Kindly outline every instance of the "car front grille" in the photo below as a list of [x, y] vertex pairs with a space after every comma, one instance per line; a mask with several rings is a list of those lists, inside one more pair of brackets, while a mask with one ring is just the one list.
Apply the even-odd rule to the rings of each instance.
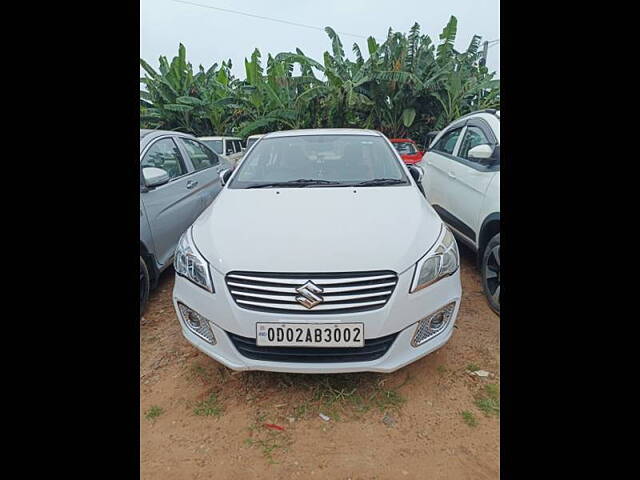
[[[391, 296], [398, 280], [396, 273], [391, 271], [371, 271], [367, 272], [335, 273], [274, 273], [252, 272], [229, 272], [225, 278], [228, 289], [237, 305], [246, 309], [272, 313], [317, 314], [337, 314], [367, 311], [382, 308]], [[308, 308], [299, 301], [304, 301], [305, 293], [299, 290], [310, 282], [322, 290], [315, 290], [318, 303]]]
[[376, 360], [382, 357], [390, 348], [398, 334], [396, 333], [374, 339], [365, 339], [364, 347], [325, 347], [321, 348], [307, 347], [290, 347], [256, 346], [256, 339], [244, 337], [226, 332], [239, 353], [245, 357], [256, 360], [279, 362], [322, 363], [361, 362]]

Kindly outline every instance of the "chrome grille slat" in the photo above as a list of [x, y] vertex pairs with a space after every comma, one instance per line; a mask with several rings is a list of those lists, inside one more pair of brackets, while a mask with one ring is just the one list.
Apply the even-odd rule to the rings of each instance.
[[[385, 296], [391, 293], [393, 290], [386, 290], [382, 292], [376, 292], [364, 294], [350, 295], [340, 295], [324, 296], [324, 303], [328, 303], [347, 300], [352, 300], [375, 297]], [[232, 296], [253, 297], [257, 298], [287, 301], [297, 303], [295, 299], [297, 295], [269, 295], [231, 290]]]
[[[373, 310], [385, 305], [392, 294], [397, 283], [397, 275], [390, 271], [371, 271], [369, 272], [335, 273], [312, 273], [306, 274], [294, 273], [230, 272], [225, 278], [230, 294], [238, 306], [248, 309], [276, 313], [314, 314], [346, 313]], [[296, 289], [304, 286], [308, 280], [323, 290], [318, 295], [323, 299], [309, 309], [295, 299], [301, 295]]]
[[[313, 278], [313, 281], [318, 284], [323, 284], [327, 285], [332, 284], [351, 283], [377, 280], [384, 279], [395, 278], [396, 274], [385, 274], [385, 275], [361, 277], [347, 277], [341, 278], [321, 277]], [[288, 285], [297, 285], [299, 281], [305, 282], [305, 277], [294, 278], [271, 277], [273, 276], [258, 277], [233, 274], [228, 274], [226, 277], [244, 280], [283, 284]]]
[[249, 283], [240, 283], [229, 281], [227, 281], [227, 285], [233, 287], [248, 288], [257, 290], [261, 290], [275, 292], [291, 293], [292, 294], [296, 293], [295, 288], [293, 287], [272, 287], [266, 286], [256, 285]]
[[[248, 283], [239, 283], [235, 281], [227, 281], [227, 285], [234, 287], [245, 288], [256, 290], [262, 290], [266, 291], [288, 293], [298, 295], [294, 287], [277, 287], [265, 286]], [[375, 288], [378, 288], [395, 286], [396, 281], [392, 281], [373, 285], [364, 285], [348, 287], [330, 287], [324, 288], [324, 294], [340, 293], [352, 291], [367, 290]]]

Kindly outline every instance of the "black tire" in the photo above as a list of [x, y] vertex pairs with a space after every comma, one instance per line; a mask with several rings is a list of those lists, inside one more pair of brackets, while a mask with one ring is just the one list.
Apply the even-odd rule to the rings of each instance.
[[149, 295], [150, 287], [150, 281], [148, 268], [143, 258], [141, 256], [140, 259], [140, 317], [142, 317]]
[[482, 256], [481, 267], [481, 273], [484, 292], [487, 298], [489, 305], [494, 312], [500, 315], [500, 232], [490, 239], [485, 248]]

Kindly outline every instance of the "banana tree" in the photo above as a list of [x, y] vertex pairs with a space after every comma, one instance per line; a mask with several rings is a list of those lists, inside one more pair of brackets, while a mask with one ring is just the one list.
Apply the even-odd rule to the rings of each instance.
[[174, 129], [194, 133], [202, 129], [202, 123], [197, 114], [193, 115], [194, 105], [185, 104], [178, 101], [182, 97], [194, 96], [198, 90], [197, 82], [194, 76], [192, 65], [186, 61], [186, 48], [180, 43], [177, 56], [169, 63], [165, 56], [159, 57], [159, 73], [145, 61], [140, 58], [140, 64], [147, 74], [139, 80], [147, 88], [140, 91], [140, 97], [150, 105], [141, 111], [141, 119], [157, 121], [160, 128]]
[[353, 44], [353, 60], [347, 58], [340, 38], [329, 26], [325, 30], [332, 45], [319, 62], [298, 49], [267, 56], [265, 69], [262, 65], [262, 56], [257, 48], [245, 62], [246, 80], [233, 78], [230, 61], [194, 72], [186, 57], [184, 46], [180, 45], [178, 55], [169, 63], [165, 57], [160, 57], [158, 73], [141, 58], [146, 75], [141, 80], [145, 88], [141, 88], [141, 125], [186, 131], [198, 134], [207, 133], [244, 135], [279, 129], [329, 127], [375, 128], [391, 136], [413, 136], [419, 139], [425, 133], [475, 109], [499, 107], [500, 97], [499, 81], [479, 61], [480, 37], [474, 36], [466, 50], [460, 53], [454, 48], [457, 32], [457, 19], [452, 16], [440, 34], [437, 46], [415, 23], [406, 35], [389, 29], [386, 39], [380, 44], [371, 36], [366, 41], [367, 52], [363, 52], [358, 44]]

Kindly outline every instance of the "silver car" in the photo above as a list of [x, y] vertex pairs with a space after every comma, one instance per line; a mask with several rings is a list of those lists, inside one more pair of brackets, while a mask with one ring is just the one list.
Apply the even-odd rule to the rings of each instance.
[[154, 286], [161, 272], [172, 264], [175, 248], [180, 237], [202, 212], [211, 203], [221, 190], [220, 171], [232, 167], [227, 160], [219, 156], [193, 136], [177, 132], [140, 129], [140, 315], [143, 312], [150, 290]]

